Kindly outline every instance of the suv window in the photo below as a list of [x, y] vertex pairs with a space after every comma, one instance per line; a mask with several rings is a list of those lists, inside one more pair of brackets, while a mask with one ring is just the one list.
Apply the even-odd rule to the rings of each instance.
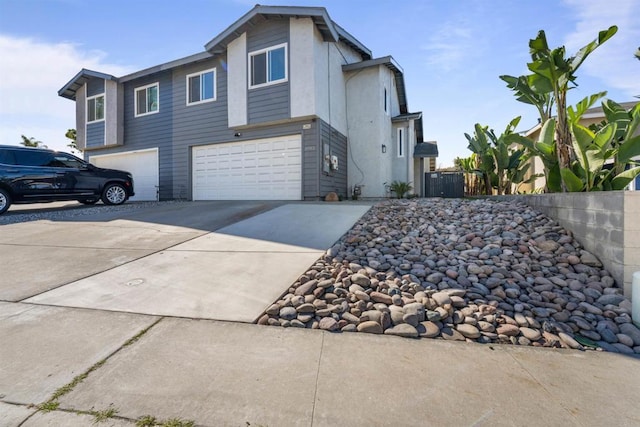
[[14, 165], [15, 163], [13, 151], [14, 150], [0, 149], [0, 164]]
[[53, 167], [74, 168], [81, 169], [84, 165], [84, 163], [74, 157], [59, 153], [54, 155], [49, 165]]
[[28, 166], [36, 166], [45, 167], [50, 166], [53, 157], [52, 153], [38, 151], [24, 150], [14, 150], [15, 162], [17, 165]]

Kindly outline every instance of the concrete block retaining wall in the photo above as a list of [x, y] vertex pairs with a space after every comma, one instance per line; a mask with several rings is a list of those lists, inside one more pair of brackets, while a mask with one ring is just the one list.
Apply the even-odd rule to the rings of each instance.
[[509, 196], [520, 198], [524, 203], [558, 221], [560, 225], [571, 231], [576, 239], [589, 251], [598, 257], [620, 286], [624, 288], [624, 295], [631, 297], [631, 285], [633, 272], [640, 271], [640, 191], [614, 191], [610, 192], [576, 193], [561, 193]]

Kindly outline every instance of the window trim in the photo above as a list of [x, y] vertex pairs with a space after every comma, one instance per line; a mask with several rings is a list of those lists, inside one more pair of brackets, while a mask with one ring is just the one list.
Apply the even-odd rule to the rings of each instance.
[[[160, 111], [160, 99], [159, 82], [155, 82], [150, 84], [138, 87], [134, 89], [134, 117], [140, 117], [155, 114]], [[157, 107], [155, 111], [147, 112], [138, 114], [138, 97], [137, 95], [139, 91], [145, 90], [145, 91], [154, 86], [157, 87]]]
[[[285, 42], [277, 45], [269, 46], [269, 47], [254, 51], [248, 53], [248, 60], [247, 64], [248, 68], [248, 89], [254, 89], [269, 86], [286, 82], [288, 81], [288, 43]], [[284, 47], [284, 78], [268, 82], [269, 58], [268, 52], [276, 50]], [[266, 58], [267, 82], [255, 85], [252, 84], [252, 57], [265, 53], [267, 53]]]
[[[216, 67], [209, 69], [200, 71], [186, 75], [186, 105], [188, 106], [200, 104], [210, 102], [217, 101], [217, 71]], [[189, 101], [190, 91], [190, 78], [196, 76], [200, 76], [200, 94], [202, 98], [202, 75], [206, 74], [211, 72], [213, 73], [213, 96], [214, 97], [198, 101], [192, 102]]]
[[396, 131], [397, 137], [397, 142], [396, 146], [397, 150], [397, 157], [400, 158], [404, 158], [404, 141], [403, 128], [397, 128], [397, 133]]
[[[86, 98], [85, 121], [86, 124], [104, 122], [106, 118], [106, 98], [105, 93], [101, 93], [101, 94], [94, 95]], [[98, 119], [90, 121], [89, 118], [89, 102], [96, 99], [102, 97], [103, 99], [103, 117], [100, 119]], [[94, 115], [95, 113], [95, 105], [94, 107]]]

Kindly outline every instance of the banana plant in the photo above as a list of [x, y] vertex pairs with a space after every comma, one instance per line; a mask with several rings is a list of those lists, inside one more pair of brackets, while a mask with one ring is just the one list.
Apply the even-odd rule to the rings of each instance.
[[476, 123], [474, 127], [474, 132], [473, 136], [466, 133], [464, 134], [469, 143], [467, 148], [477, 155], [477, 167], [476, 172], [481, 175], [484, 186], [484, 194], [488, 195], [492, 195], [492, 178], [491, 176], [494, 171], [494, 161], [491, 151], [491, 147], [486, 135], [487, 126], [483, 127], [480, 124]]
[[634, 135], [640, 124], [640, 103], [636, 105], [630, 112], [625, 111], [620, 105], [608, 100], [603, 103], [603, 109], [608, 120], [607, 124], [602, 127], [596, 132], [576, 122], [571, 123], [571, 133], [573, 137], [573, 148], [576, 154], [576, 159], [570, 168], [561, 168], [561, 175], [569, 191], [623, 190], [640, 172], [640, 161], [633, 160], [640, 155], [640, 135]]
[[518, 134], [511, 134], [507, 136], [506, 141], [511, 144], [519, 144], [527, 149], [531, 155], [539, 157], [543, 163], [546, 185], [545, 192], [557, 192], [561, 191], [561, 177], [556, 150], [555, 135], [556, 120], [553, 117], [544, 122], [537, 140], [533, 140]]
[[[583, 47], [574, 56], [566, 58], [565, 46], [553, 49], [549, 48], [544, 31], [540, 31], [535, 39], [530, 40], [529, 44], [532, 61], [526, 65], [533, 74], [528, 76], [530, 87], [537, 93], [552, 93], [556, 104], [557, 122], [555, 131], [556, 137], [556, 150], [561, 170], [569, 169], [575, 154], [572, 150], [572, 137], [569, 131], [569, 123], [567, 119], [567, 92], [571, 87], [575, 87], [576, 71], [589, 55], [591, 53], [618, 32], [615, 25], [607, 29], [599, 32], [598, 37]], [[568, 189], [563, 182], [562, 187], [564, 192]]]

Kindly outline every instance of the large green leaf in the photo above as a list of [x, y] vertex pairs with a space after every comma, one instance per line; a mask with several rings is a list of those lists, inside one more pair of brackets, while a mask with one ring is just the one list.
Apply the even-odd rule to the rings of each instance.
[[622, 163], [627, 163], [633, 158], [640, 155], [640, 135], [634, 137], [623, 142], [620, 146], [618, 150], [618, 161]]
[[633, 107], [629, 113], [631, 117], [631, 123], [627, 127], [625, 139], [629, 139], [633, 136], [640, 125], [640, 102]]
[[619, 174], [611, 180], [612, 190], [622, 190], [634, 179], [640, 174], [640, 166], [627, 170]]
[[557, 161], [554, 165], [548, 168], [546, 178], [546, 184], [549, 191], [554, 192], [560, 192], [562, 189], [562, 178], [560, 173], [560, 169]]
[[584, 170], [590, 170], [586, 153], [594, 138], [593, 132], [587, 128], [577, 123], [572, 123], [570, 128], [574, 137], [572, 138], [573, 148], [578, 161]]
[[567, 110], [569, 121], [573, 123], [577, 123], [586, 111], [590, 108], [600, 99], [606, 96], [607, 92], [603, 91], [589, 96], [584, 98], [576, 104], [575, 111], [573, 106], [568, 106]]
[[540, 142], [549, 145], [555, 145], [555, 136], [556, 120], [550, 117], [543, 125], [537, 142]]
[[609, 147], [616, 133], [617, 127], [616, 123], [609, 123], [609, 124], [600, 129], [594, 136], [593, 143], [602, 151], [606, 151]]
[[568, 191], [573, 192], [579, 192], [584, 189], [584, 185], [583, 180], [576, 176], [572, 170], [567, 168], [563, 168], [560, 172], [563, 181]]
[[618, 29], [616, 25], [610, 27], [606, 30], [600, 31], [597, 39], [591, 42], [579, 50], [574, 57], [570, 60], [571, 73], [575, 72], [584, 61], [589, 54], [602, 44], [615, 35]]
[[553, 83], [550, 78], [534, 72], [534, 74], [527, 76], [528, 83], [532, 90], [537, 94], [541, 94], [552, 93], [554, 89]]

